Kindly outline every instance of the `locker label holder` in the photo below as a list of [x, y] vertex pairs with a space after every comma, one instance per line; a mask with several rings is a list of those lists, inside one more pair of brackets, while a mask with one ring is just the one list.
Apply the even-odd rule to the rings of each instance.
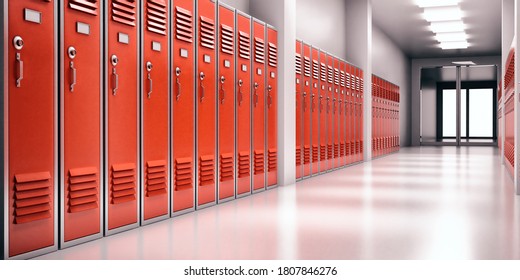
[[86, 23], [81, 22], [77, 22], [76, 25], [76, 29], [77, 33], [86, 35], [90, 35], [90, 25]]
[[26, 8], [24, 10], [24, 17], [25, 21], [41, 24], [41, 12], [34, 10]]

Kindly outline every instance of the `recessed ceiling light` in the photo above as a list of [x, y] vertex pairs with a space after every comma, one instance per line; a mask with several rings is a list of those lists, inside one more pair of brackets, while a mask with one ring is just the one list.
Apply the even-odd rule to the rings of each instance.
[[461, 32], [465, 30], [465, 28], [464, 23], [460, 20], [456, 20], [458, 21], [447, 21], [431, 22], [430, 24], [430, 28], [434, 33], [453, 32]]
[[477, 65], [472, 61], [456, 61], [452, 62], [453, 64], [458, 65]]
[[437, 33], [435, 36], [436, 40], [440, 42], [444, 42], [463, 41], [468, 39], [468, 38], [467, 34], [464, 32], [449, 32], [447, 33]]
[[450, 6], [456, 5], [460, 3], [462, 1], [460, 0], [415, 0], [416, 5], [422, 8], [431, 7]]
[[424, 11], [423, 16], [427, 21], [432, 22], [442, 21], [461, 20], [463, 15], [462, 12], [458, 6], [449, 6], [445, 7], [435, 7], [425, 8]]
[[469, 43], [466, 41], [462, 41], [458, 42], [444, 42], [440, 44], [440, 47], [445, 50], [448, 49], [465, 49], [469, 47]]

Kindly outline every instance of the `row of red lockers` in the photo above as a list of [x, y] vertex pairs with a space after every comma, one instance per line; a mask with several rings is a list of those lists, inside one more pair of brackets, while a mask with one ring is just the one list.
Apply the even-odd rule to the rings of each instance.
[[296, 41], [296, 165], [296, 175], [298, 179], [331, 170], [363, 160], [363, 70], [348, 63], [320, 49], [301, 41]]
[[372, 145], [373, 157], [377, 157], [398, 151], [400, 146], [399, 112], [400, 93], [399, 88], [400, 87], [374, 75], [372, 77]]
[[[25, 258], [65, 247], [249, 194], [277, 184], [276, 102], [277, 98], [277, 32], [271, 27], [240, 12], [211, 0], [124, 0], [92, 1], [88, 0], [48, 1], [17, 0], [8, 2], [4, 15], [8, 21], [8, 34], [5, 33], [8, 65], [4, 91], [5, 135], [4, 205], [6, 210], [4, 225], [4, 258]], [[58, 17], [62, 29], [56, 32]], [[108, 21], [102, 23], [104, 12]]]
[[[504, 85], [504, 93], [499, 88], [498, 93], [499, 104], [497, 114], [499, 128], [498, 139], [499, 147], [504, 154], [506, 168], [513, 177], [515, 154], [515, 105], [514, 98], [515, 84], [514, 80], [515, 72], [515, 50], [513, 47], [509, 53], [506, 64], [506, 70], [502, 81]], [[501, 146], [501, 140], [504, 136], [504, 147]], [[502, 111], [504, 114], [504, 118], [502, 121]], [[504, 135], [501, 135], [503, 127]], [[504, 102], [502, 108], [502, 97]]]

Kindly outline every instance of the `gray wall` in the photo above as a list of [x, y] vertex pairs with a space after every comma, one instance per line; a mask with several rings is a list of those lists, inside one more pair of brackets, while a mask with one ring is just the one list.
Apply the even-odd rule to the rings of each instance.
[[219, 0], [220, 3], [222, 3], [226, 4], [243, 12], [248, 13], [249, 13], [250, 9], [250, 0]]
[[382, 78], [399, 86], [401, 95], [400, 106], [400, 114], [401, 146], [409, 146], [411, 137], [411, 125], [409, 115], [410, 110], [411, 74], [411, 61], [404, 53], [375, 23], [372, 27], [372, 68], [373, 74]]
[[[436, 111], [437, 107], [437, 81], [433, 79], [422, 79], [422, 86], [421, 90], [422, 98], [422, 113], [421, 117], [422, 127], [422, 142], [435, 142], [437, 134], [436, 128], [437, 120], [436, 121], [437, 113]], [[431, 70], [429, 69], [423, 69], [423, 74], [425, 70]]]

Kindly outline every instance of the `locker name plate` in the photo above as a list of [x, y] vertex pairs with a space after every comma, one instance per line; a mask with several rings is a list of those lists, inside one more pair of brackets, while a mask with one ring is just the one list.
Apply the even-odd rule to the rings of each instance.
[[152, 41], [152, 50], [159, 52], [161, 52], [161, 44], [160, 42]]
[[207, 63], [211, 63], [211, 56], [209, 55], [204, 55], [203, 58], [204, 62]]
[[262, 69], [258, 68], [257, 70], [257, 74], [260, 75], [262, 75]]
[[81, 22], [77, 22], [76, 27], [77, 33], [83, 34], [86, 35], [90, 35], [90, 25], [86, 23]]
[[229, 60], [224, 60], [224, 67], [229, 68], [231, 67], [231, 64]]
[[[271, 72], [271, 78], [275, 78], [275, 76], [276, 76], [274, 72]], [[308, 82], [306, 84], [308, 87]]]
[[118, 33], [118, 42], [121, 43], [125, 44], [129, 44], [129, 35], [124, 33]]
[[25, 21], [27, 21], [40, 24], [41, 22], [41, 12], [26, 8], [25, 10], [24, 8], [24, 17]]
[[243, 72], [247, 72], [248, 68], [247, 65], [243, 64], [242, 66], [242, 70]]

